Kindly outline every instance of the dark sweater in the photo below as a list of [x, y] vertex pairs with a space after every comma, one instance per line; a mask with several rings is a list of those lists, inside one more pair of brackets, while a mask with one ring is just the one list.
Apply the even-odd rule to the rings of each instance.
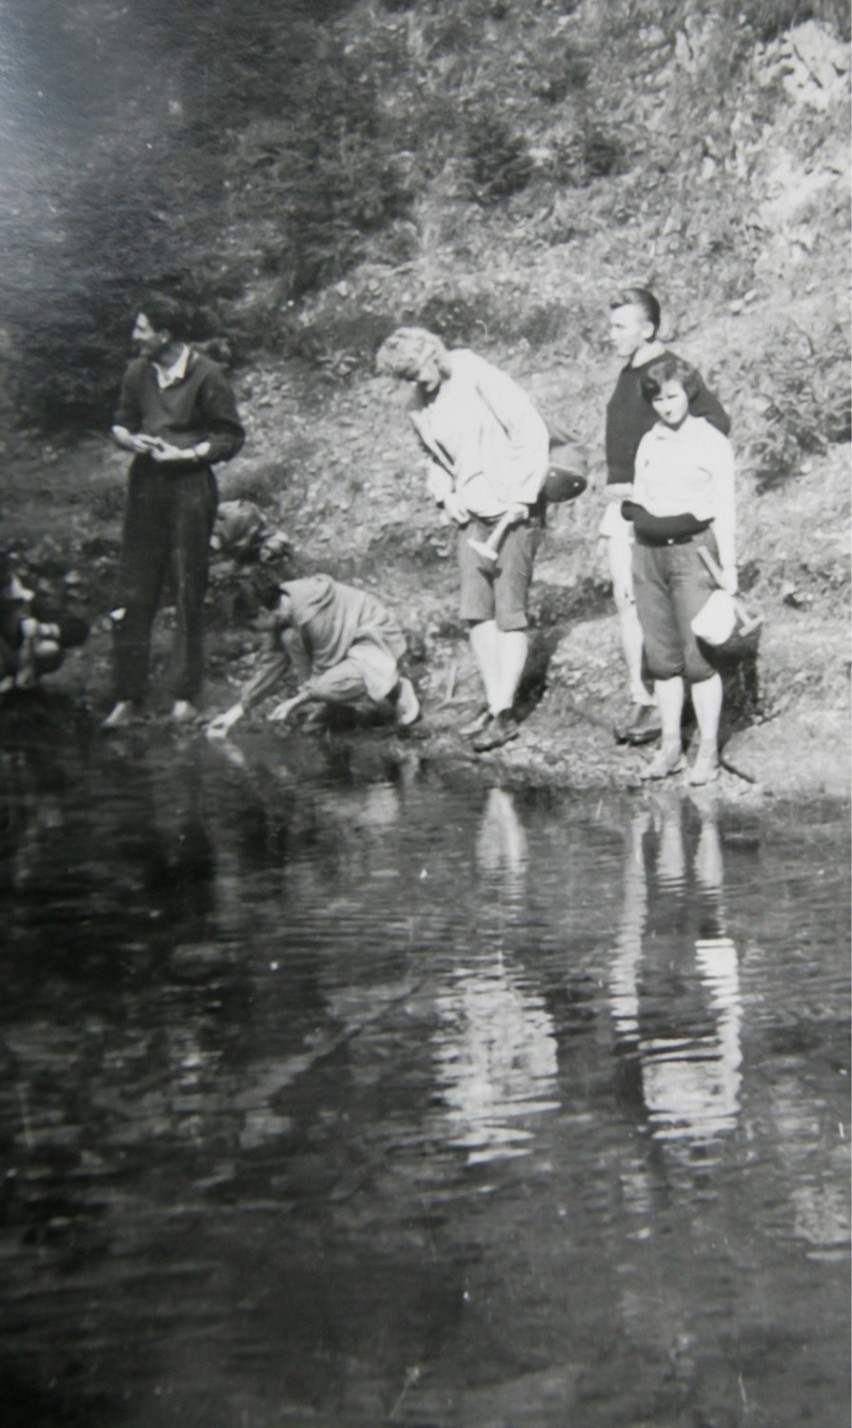
[[145, 356], [135, 359], [128, 365], [123, 379], [120, 400], [114, 423], [132, 432], [156, 436], [177, 447], [189, 448], [206, 441], [210, 443], [210, 452], [201, 464], [207, 465], [230, 459], [237, 454], [245, 441], [245, 430], [240, 421], [233, 393], [220, 367], [204, 355], [191, 350], [184, 378], [163, 390], [159, 388], [153, 365]]
[[[642, 438], [658, 420], [653, 408], [642, 394], [640, 383], [642, 377], [657, 360], [674, 355], [667, 351], [637, 367], [627, 366], [622, 369], [607, 407], [605, 448], [608, 472], [607, 483], [633, 483], [636, 451]], [[693, 416], [705, 418], [725, 436], [730, 432], [730, 419], [718, 399], [700, 379], [699, 391], [690, 401], [689, 410]]]

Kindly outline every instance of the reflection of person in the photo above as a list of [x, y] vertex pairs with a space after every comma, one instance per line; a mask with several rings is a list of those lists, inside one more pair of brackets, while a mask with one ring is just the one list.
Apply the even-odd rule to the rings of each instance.
[[149, 298], [136, 316], [131, 337], [139, 355], [127, 367], [111, 435], [120, 447], [133, 452], [125, 514], [117, 610], [114, 615], [116, 705], [103, 724], [108, 730], [128, 723], [147, 693], [151, 631], [164, 581], [171, 576], [177, 613], [173, 682], [173, 718], [180, 722], [195, 716], [194, 706], [202, 684], [202, 611], [208, 576], [209, 546], [218, 496], [212, 465], [232, 458], [243, 445], [244, 433], [231, 389], [219, 365], [175, 336], [180, 309], [163, 298]]
[[[722, 909], [723, 861], [715, 808], [711, 804], [696, 808], [701, 821], [695, 848], [685, 838], [683, 817], [692, 804], [673, 793], [653, 806], [636, 810], [627, 841], [622, 914], [609, 979], [611, 1007], [618, 1040], [638, 1058], [642, 1097], [655, 1137], [668, 1141], [709, 1139], [733, 1126], [739, 1111], [741, 1013], [737, 949], [724, 929]], [[689, 961], [692, 956], [702, 997], [696, 1005], [689, 996]], [[679, 1016], [672, 1022], [672, 971], [677, 971]], [[647, 860], [649, 841], [655, 847], [650, 867]]]
[[435, 1042], [439, 1081], [445, 1106], [449, 1144], [466, 1150], [471, 1164], [523, 1156], [535, 1147], [534, 1117], [559, 1108], [557, 1042], [553, 1020], [542, 995], [531, 988], [527, 976], [503, 954], [499, 933], [522, 915], [528, 856], [526, 834], [510, 792], [496, 787], [487, 792], [475, 847], [476, 869], [491, 894], [483, 903], [483, 915], [494, 919], [489, 938], [492, 955], [462, 960], [440, 987], [435, 1001], [440, 1023]]
[[[641, 381], [650, 363], [670, 354], [657, 337], [661, 316], [659, 302], [649, 290], [641, 287], [630, 287], [619, 291], [611, 302], [610, 337], [618, 355], [626, 360], [606, 409], [607, 508], [599, 533], [606, 539], [609, 564], [619, 622], [622, 647], [627, 669], [632, 710], [627, 721], [615, 727], [616, 739], [636, 745], [654, 741], [660, 733], [660, 723], [654, 700], [642, 678], [642, 634], [633, 599], [631, 548], [632, 530], [620, 514], [619, 505], [633, 479], [635, 458], [640, 441], [653, 424], [655, 416], [642, 396]], [[690, 403], [691, 414], [704, 418], [725, 435], [731, 423], [720, 403], [698, 377]]]
[[688, 682], [701, 736], [689, 781], [702, 785], [718, 777], [718, 735], [723, 693], [721, 676], [707, 660], [690, 625], [716, 586], [699, 554], [704, 547], [719, 561], [725, 590], [732, 595], [736, 593], [734, 462], [730, 441], [702, 419], [690, 415], [689, 399], [699, 379], [693, 367], [670, 355], [652, 363], [642, 375], [642, 392], [659, 419], [638, 446], [632, 498], [623, 507], [634, 527], [633, 574], [636, 603], [648, 671], [652, 677], [662, 722], [662, 749], [640, 775], [647, 779], [661, 779], [682, 769], [681, 720], [685, 678]]
[[343, 704], [354, 703], [365, 696], [377, 704], [386, 699], [393, 705], [398, 723], [407, 727], [419, 717], [419, 704], [411, 682], [399, 673], [398, 662], [406, 648], [405, 638], [394, 617], [374, 596], [321, 574], [284, 583], [274, 588], [272, 621], [274, 646], [271, 657], [242, 691], [239, 701], [212, 721], [207, 732], [213, 737], [225, 737], [245, 712], [275, 690], [291, 666], [302, 682], [298, 693], [276, 706], [269, 718], [283, 722], [298, 707], [311, 701]]
[[523, 892], [527, 865], [527, 841], [525, 831], [516, 811], [512, 794], [504, 789], [495, 787], [488, 790], [476, 844], [476, 861], [480, 872], [494, 882], [496, 895], [492, 905], [502, 911], [506, 902], [519, 902]]
[[[412, 422], [430, 458], [428, 488], [450, 521], [459, 528], [458, 557], [461, 582], [460, 617], [469, 624], [471, 646], [484, 687], [486, 703], [466, 732], [473, 734], [477, 753], [501, 746], [518, 734], [514, 703], [528, 655], [527, 602], [543, 515], [542, 491], [548, 469], [549, 438], [546, 425], [528, 397], [510, 377], [467, 349], [448, 351], [438, 337], [420, 328], [400, 328], [387, 339], [377, 355], [378, 370], [416, 384]], [[501, 539], [498, 561], [490, 562], [477, 555], [470, 542], [486, 543], [504, 516], [512, 522]]]

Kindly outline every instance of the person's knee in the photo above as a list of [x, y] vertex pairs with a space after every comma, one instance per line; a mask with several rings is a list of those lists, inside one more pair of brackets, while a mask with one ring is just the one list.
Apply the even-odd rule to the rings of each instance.
[[716, 672], [704, 657], [698, 648], [687, 651], [684, 661], [684, 673], [687, 680], [691, 685], [701, 684], [713, 677]]
[[682, 677], [687, 673], [683, 657], [671, 651], [649, 648], [646, 640], [644, 648], [644, 655], [643, 672], [647, 671], [647, 677], [654, 681], [663, 681], [678, 677]]
[[529, 620], [525, 610], [504, 613], [499, 616], [495, 626], [500, 634], [517, 634], [526, 635], [529, 628]]

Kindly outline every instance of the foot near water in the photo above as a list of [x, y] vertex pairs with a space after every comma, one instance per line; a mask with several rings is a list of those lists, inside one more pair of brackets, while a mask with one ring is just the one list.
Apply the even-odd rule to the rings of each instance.
[[520, 731], [520, 727], [512, 709], [500, 711], [492, 716], [480, 733], [473, 739], [472, 746], [474, 752], [481, 753], [500, 747], [517, 737]]
[[661, 725], [660, 718], [656, 705], [649, 705], [634, 703], [629, 717], [624, 723], [614, 726], [613, 732], [616, 742], [639, 746], [655, 741], [661, 735]]
[[135, 721], [138, 716], [138, 708], [130, 701], [118, 701], [102, 722], [101, 729], [107, 732], [126, 727]]
[[686, 764], [680, 747], [671, 747], [663, 746], [651, 762], [642, 769], [639, 776], [642, 781], [661, 780], [681, 772], [685, 769]]
[[716, 747], [703, 748], [699, 746], [698, 752], [689, 777], [689, 785], [694, 786], [702, 786], [717, 780], [719, 775], [719, 759]]
[[200, 718], [198, 710], [191, 702], [184, 700], [176, 700], [173, 704], [170, 717], [172, 722], [179, 725], [192, 723]]
[[489, 708], [487, 705], [482, 705], [477, 711], [473, 718], [467, 723], [460, 727], [459, 734], [463, 737], [472, 737], [477, 735], [483, 731], [490, 722], [493, 717]]
[[408, 727], [415, 723], [420, 717], [420, 705], [411, 681], [405, 677], [401, 677], [399, 683], [399, 692], [396, 705], [396, 715], [397, 723], [402, 727]]

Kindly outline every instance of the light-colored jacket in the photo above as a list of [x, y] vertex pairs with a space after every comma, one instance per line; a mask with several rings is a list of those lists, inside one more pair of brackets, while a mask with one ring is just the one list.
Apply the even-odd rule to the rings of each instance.
[[549, 437], [545, 422], [525, 392], [510, 377], [466, 348], [448, 353], [451, 375], [443, 380], [435, 395], [410, 417], [432, 460], [427, 479], [428, 488], [439, 504], [453, 491], [471, 514], [487, 518], [499, 517], [514, 503], [534, 504], [540, 495], [548, 470]]
[[689, 513], [698, 519], [712, 521], [721, 562], [727, 565], [735, 564], [735, 472], [733, 451], [729, 439], [704, 419], [688, 415], [679, 428], [671, 428], [659, 420], [642, 439], [637, 450], [632, 500], [656, 517], [667, 517]]

